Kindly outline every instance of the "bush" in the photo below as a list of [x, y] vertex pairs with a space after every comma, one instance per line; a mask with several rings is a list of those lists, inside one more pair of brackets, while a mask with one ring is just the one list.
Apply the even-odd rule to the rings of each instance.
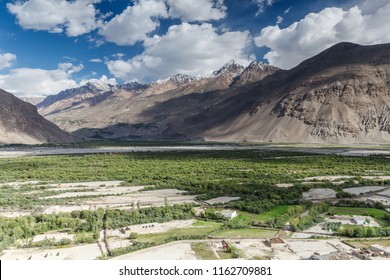
[[133, 240], [138, 238], [138, 233], [134, 232], [131, 232], [129, 236], [130, 237], [128, 238]]

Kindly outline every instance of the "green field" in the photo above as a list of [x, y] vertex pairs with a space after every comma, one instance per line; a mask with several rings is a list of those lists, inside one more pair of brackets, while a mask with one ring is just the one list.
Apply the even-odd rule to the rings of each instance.
[[276, 218], [276, 217], [281, 215], [287, 212], [287, 210], [289, 206], [287, 205], [280, 205], [282, 206], [278, 206], [271, 210], [263, 213], [259, 215], [258, 214], [258, 219], [262, 221], [265, 221], [269, 219]]
[[336, 207], [332, 206], [331, 208], [330, 206], [329, 212], [336, 215], [347, 215], [351, 216], [356, 215], [366, 216], [370, 216], [378, 220], [381, 220], [389, 213], [383, 210], [371, 208], [350, 207]]
[[231, 229], [219, 231], [212, 235], [213, 238], [224, 238], [228, 239], [233, 238], [266, 238], [274, 236], [278, 232], [275, 230], [262, 229], [252, 228], [247, 228], [243, 229]]
[[239, 222], [250, 224], [253, 222], [260, 222], [269, 220], [286, 213], [289, 206], [287, 205], [281, 205], [283, 206], [278, 206], [273, 209], [269, 211], [267, 211], [261, 214], [255, 214], [244, 211], [240, 211], [237, 216], [237, 217], [234, 218], [234, 221]]
[[193, 224], [193, 227], [187, 228], [178, 228], [170, 230], [166, 232], [159, 233], [145, 234], [141, 234], [137, 237], [139, 242], [154, 242], [159, 243], [170, 238], [175, 237], [181, 238], [188, 237], [187, 239], [195, 239], [200, 237], [205, 236], [218, 229], [223, 225], [222, 223], [198, 221]]

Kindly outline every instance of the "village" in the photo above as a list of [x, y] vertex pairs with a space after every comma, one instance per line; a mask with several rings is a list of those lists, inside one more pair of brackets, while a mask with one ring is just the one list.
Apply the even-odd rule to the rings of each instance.
[[[226, 203], [240, 199], [240, 197], [223, 196], [203, 201], [199, 201], [181, 191], [169, 189], [163, 190], [144, 191], [142, 186], [126, 186], [122, 181], [108, 181], [104, 182], [90, 182], [67, 184], [49, 184], [45, 190], [56, 189], [69, 191], [53, 196], [59, 198], [83, 197], [82, 204], [50, 206], [40, 211], [47, 215], [77, 211], [89, 211], [99, 209], [114, 209], [131, 210], [152, 207], [166, 207], [177, 204], [191, 203], [192, 219], [136, 224], [130, 224], [117, 228], [100, 229], [97, 240], [88, 244], [80, 244], [76, 233], [71, 230], [53, 231], [36, 235], [28, 240], [21, 240], [16, 247], [3, 251], [0, 259], [38, 260], [121, 259], [225, 259], [231, 258], [277, 260], [293, 259], [320, 260], [339, 260], [358, 259], [365, 260], [390, 258], [390, 239], [385, 237], [361, 238], [345, 238], [337, 235], [337, 230], [332, 230], [328, 225], [349, 226], [359, 226], [369, 228], [381, 228], [374, 215], [335, 214], [339, 211], [349, 209], [334, 207], [334, 213], [327, 212], [321, 215], [321, 221], [304, 230], [293, 230], [287, 221], [281, 228], [272, 228], [267, 224], [269, 220], [287, 212], [288, 207], [281, 206], [261, 215], [255, 215], [242, 211], [221, 207]], [[325, 199], [335, 199], [335, 194], [326, 189], [317, 188], [303, 194], [303, 198], [318, 201]], [[388, 193], [387, 187], [361, 187], [344, 190], [351, 192], [379, 196]], [[1, 212], [1, 216], [11, 217], [31, 215], [31, 213], [21, 211], [13, 212]], [[8, 184], [14, 188], [20, 188], [25, 184], [16, 183]], [[40, 186], [40, 182], [29, 182], [29, 184]], [[131, 247], [147, 244], [138, 248], [132, 251]], [[300, 216], [309, 215], [306, 210]], [[80, 187], [88, 191], [80, 192]], [[240, 226], [244, 221], [247, 226]]]

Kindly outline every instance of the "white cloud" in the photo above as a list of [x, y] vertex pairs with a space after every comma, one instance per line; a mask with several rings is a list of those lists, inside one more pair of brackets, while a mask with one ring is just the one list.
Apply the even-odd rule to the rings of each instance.
[[358, 1], [357, 5], [359, 6], [363, 13], [364, 14], [372, 14], [376, 12], [376, 11], [384, 6], [389, 3], [389, 0], [374, 0], [376, 1], [370, 0], [358, 0]]
[[181, 73], [181, 74], [196, 75], [208, 74], [222, 66], [230, 59], [235, 59], [237, 62], [245, 65], [255, 58], [248, 53], [248, 49], [252, 42], [249, 32], [227, 32], [218, 34], [216, 29], [209, 23], [197, 24], [182, 23], [181, 25], [177, 25], [171, 26], [165, 35], [161, 36], [156, 35], [144, 41], [144, 45], [145, 49], [143, 53], [132, 58], [126, 61], [122, 60], [112, 60], [106, 62], [109, 70], [115, 77], [128, 81], [134, 80], [143, 81], [150, 81]]
[[292, 6], [291, 6], [284, 11], [284, 15], [288, 14], [291, 10], [292, 8]]
[[276, 24], [279, 24], [283, 22], [284, 20], [285, 19], [281, 16], [277, 16], [276, 20]]
[[1, 54], [0, 52], [0, 70], [8, 67], [12, 66], [13, 63], [16, 59], [16, 55], [15, 55], [11, 53], [5, 53]]
[[265, 46], [271, 49], [264, 57], [272, 64], [279, 67], [287, 69], [295, 66], [302, 61], [341, 41], [346, 41], [366, 45], [384, 43], [390, 42], [390, 25], [386, 24], [390, 17], [390, 1], [381, 1], [386, 3], [376, 9], [370, 14], [364, 14], [358, 5], [347, 10], [339, 8], [328, 8], [324, 9], [318, 13], [310, 13], [304, 19], [294, 23], [287, 28], [281, 29], [277, 25], [264, 28], [259, 36], [255, 38], [256, 45], [260, 47]]
[[125, 56], [127, 56], [123, 53], [118, 53], [111, 55], [116, 58], [121, 58]]
[[225, 17], [227, 8], [226, 7], [223, 0], [195, 0], [197, 1], [189, 0], [166, 0], [169, 7], [169, 15], [174, 18], [180, 18], [185, 21], [200, 21], [217, 20], [221, 19]]
[[145, 40], [150, 32], [153, 32], [159, 26], [159, 22], [157, 18], [164, 18], [168, 17], [168, 12], [164, 1], [158, 0], [139, 0], [132, 6], [127, 7], [122, 13], [116, 16], [103, 26], [99, 32], [107, 41], [115, 43], [119, 45], [134, 45], [136, 42]]
[[60, 63], [57, 69], [51, 70], [47, 70], [36, 68], [20, 68], [12, 69], [7, 75], [0, 75], [0, 88], [13, 93], [18, 96], [43, 96], [55, 94], [62, 90], [78, 86], [77, 82], [72, 79], [72, 74], [80, 71], [83, 67], [83, 65], [74, 65], [70, 63]]
[[101, 85], [103, 86], [108, 84], [111, 85], [116, 85], [117, 83], [115, 78], [112, 78], [108, 79], [106, 75], [102, 75], [99, 79], [87, 79], [83, 80], [80, 82], [80, 86], [84, 85], [88, 83], [92, 83], [96, 85]]
[[257, 16], [264, 13], [265, 11], [266, 6], [272, 6], [277, 0], [252, 0], [252, 2], [256, 4], [258, 7], [258, 12], [257, 10], [256, 16]]
[[92, 58], [94, 59], [90, 59], [89, 62], [97, 63], [101, 63], [103, 61], [101, 59], [97, 58]]
[[97, 28], [102, 23], [96, 18], [97, 12], [93, 4], [101, 1], [99, 0], [80, 0], [76, 1], [58, 0], [54, 1], [38, 0], [30, 0], [26, 1], [18, 1], [14, 3], [7, 3], [7, 7], [10, 12], [16, 16], [19, 25], [26, 29], [43, 30], [55, 33], [59, 33], [66, 32], [67, 35], [71, 37], [87, 33]]

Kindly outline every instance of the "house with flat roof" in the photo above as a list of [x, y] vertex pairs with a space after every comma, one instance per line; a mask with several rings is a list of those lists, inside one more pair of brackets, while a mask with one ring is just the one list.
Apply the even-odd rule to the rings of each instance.
[[228, 219], [232, 219], [237, 216], [237, 211], [233, 210], [223, 210], [220, 212], [223, 217], [224, 218]]

